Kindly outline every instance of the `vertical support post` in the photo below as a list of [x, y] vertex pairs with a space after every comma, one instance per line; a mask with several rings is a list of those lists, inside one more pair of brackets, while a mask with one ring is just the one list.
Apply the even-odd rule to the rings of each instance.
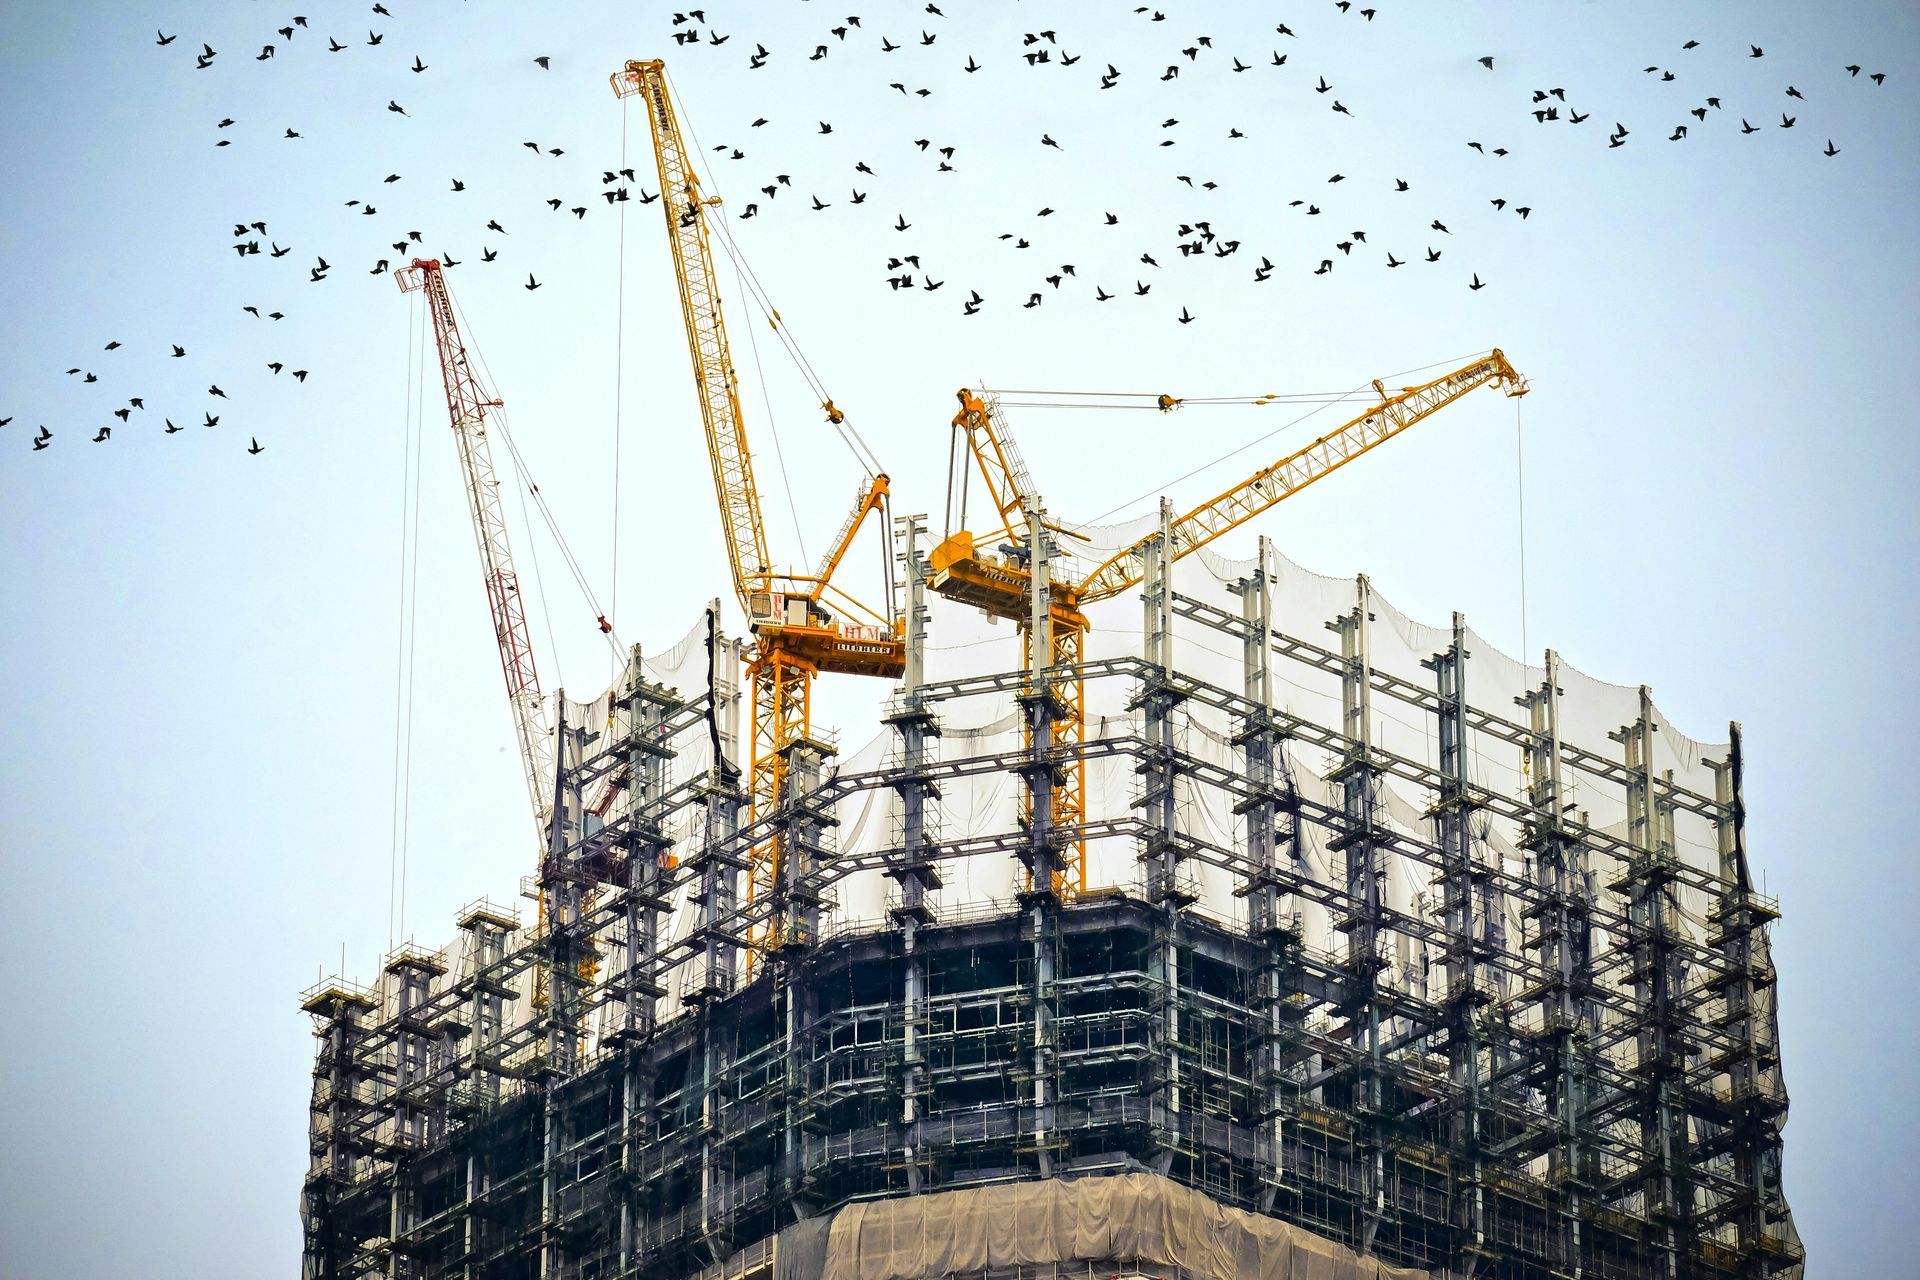
[[780, 1175], [790, 1204], [799, 1216], [807, 1216], [811, 1208], [804, 1194], [809, 1177], [804, 1165], [803, 1132], [811, 1106], [808, 1077], [811, 1027], [815, 1014], [811, 956], [818, 937], [821, 897], [814, 872], [822, 861], [824, 828], [833, 819], [814, 799], [830, 747], [804, 737], [785, 747], [785, 776], [779, 812], [778, 838], [782, 850], [774, 918], [784, 920], [784, 934], [779, 938], [772, 972], [773, 996], [782, 1027], [782, 1076], [780, 1094], [783, 1110]]
[[432, 979], [446, 970], [434, 957], [403, 947], [384, 969], [395, 1000], [393, 1092], [389, 1097], [392, 1159], [387, 1252], [389, 1277], [400, 1277], [408, 1238], [418, 1223], [417, 1159], [427, 1146], [428, 1118], [423, 1087], [429, 1078], [429, 1057], [434, 1030], [421, 1013], [429, 999]]
[[889, 913], [898, 927], [902, 953], [902, 1017], [900, 1146], [903, 1152], [909, 1192], [917, 1195], [923, 1188], [923, 1155], [920, 1138], [921, 1107], [927, 1094], [923, 1040], [927, 1023], [928, 960], [919, 945], [919, 933], [934, 917], [926, 896], [939, 887], [935, 842], [930, 834], [928, 801], [940, 795], [929, 773], [930, 740], [940, 733], [924, 694], [928, 609], [926, 591], [929, 568], [923, 552], [926, 516], [917, 514], [895, 518], [897, 554], [907, 591], [905, 668], [901, 688], [888, 721], [898, 737], [900, 765], [893, 784], [901, 803], [900, 857], [886, 872], [897, 881], [899, 898]]
[[1585, 1117], [1590, 1093], [1590, 1036], [1595, 1026], [1587, 850], [1568, 832], [1562, 776], [1557, 652], [1544, 652], [1544, 683], [1514, 700], [1527, 711], [1530, 735], [1522, 763], [1531, 813], [1520, 843], [1532, 855], [1533, 895], [1526, 912], [1534, 931], [1528, 943], [1548, 975], [1538, 992], [1543, 1035], [1540, 1041], [1546, 1089], [1558, 1140], [1549, 1154], [1548, 1179], [1560, 1192], [1561, 1228], [1556, 1234], [1557, 1260], [1563, 1272], [1577, 1280], [1585, 1271], [1584, 1198], [1598, 1176], [1597, 1159]]
[[1054, 826], [1054, 798], [1065, 769], [1074, 763], [1053, 757], [1053, 725], [1065, 710], [1054, 688], [1050, 668], [1054, 648], [1050, 563], [1054, 546], [1042, 510], [1029, 510], [1026, 544], [1029, 558], [1031, 588], [1027, 629], [1027, 679], [1019, 701], [1026, 718], [1028, 751], [1015, 770], [1022, 775], [1027, 798], [1027, 830], [1024, 850], [1028, 888], [1020, 897], [1032, 959], [1029, 999], [1032, 1012], [1030, 1053], [1024, 1070], [1030, 1081], [1033, 1141], [1039, 1175], [1052, 1176], [1054, 1029], [1052, 1002], [1055, 996], [1057, 914], [1061, 847]]
[[1714, 773], [1718, 815], [1714, 821], [1721, 888], [1709, 917], [1710, 939], [1724, 966], [1722, 1026], [1731, 1043], [1724, 1051], [1729, 1138], [1740, 1191], [1731, 1195], [1731, 1220], [1736, 1225], [1741, 1276], [1766, 1276], [1771, 1270], [1769, 1255], [1785, 1253], [1787, 1212], [1781, 1192], [1781, 1129], [1788, 1106], [1779, 1078], [1778, 1030], [1773, 1008], [1765, 999], [1776, 987], [1766, 932], [1779, 911], [1754, 889], [1746, 854], [1742, 735], [1739, 723], [1732, 723], [1727, 759], [1707, 762]]
[[1185, 1147], [1180, 981], [1181, 909], [1192, 896], [1180, 882], [1181, 851], [1177, 821], [1177, 754], [1173, 712], [1182, 698], [1173, 680], [1173, 513], [1170, 501], [1161, 498], [1158, 531], [1143, 546], [1143, 637], [1147, 674], [1135, 704], [1143, 711], [1145, 752], [1138, 770], [1145, 782], [1138, 804], [1143, 812], [1146, 832], [1142, 848], [1148, 901], [1156, 908], [1147, 967], [1157, 1013], [1152, 1034], [1157, 1091], [1161, 1095], [1166, 1117], [1159, 1133], [1161, 1148], [1158, 1168], [1165, 1173], [1177, 1151]]
[[698, 1073], [698, 1217], [700, 1238], [712, 1262], [722, 1260], [730, 1249], [729, 1223], [724, 1208], [729, 1172], [721, 1143], [719, 1081], [725, 1076], [726, 1029], [714, 1012], [713, 1003], [733, 990], [745, 930], [738, 918], [738, 884], [749, 858], [739, 847], [740, 816], [748, 800], [740, 786], [742, 700], [739, 675], [744, 659], [741, 646], [719, 632], [719, 600], [712, 600], [707, 612], [709, 770], [702, 796], [705, 832], [690, 860], [699, 885], [695, 932], [698, 955], [684, 1001], [697, 1010], [694, 1058]]
[[367, 1031], [362, 1019], [375, 1010], [375, 1003], [364, 991], [348, 988], [344, 981], [320, 985], [303, 1003], [302, 1009], [314, 1018], [319, 1045], [315, 1061], [310, 1109], [310, 1166], [303, 1188], [303, 1280], [343, 1280], [358, 1241], [346, 1238], [336, 1215], [341, 1192], [353, 1182], [356, 1144], [350, 1132], [361, 1123], [366, 1108], [363, 1085], [366, 1074], [360, 1050]]
[[1359, 1162], [1364, 1218], [1357, 1233], [1361, 1255], [1367, 1254], [1386, 1206], [1385, 1153], [1376, 1128], [1383, 1106], [1384, 1064], [1378, 996], [1379, 974], [1387, 962], [1380, 954], [1383, 873], [1376, 838], [1375, 807], [1379, 773], [1371, 752], [1371, 668], [1369, 646], [1371, 591], [1367, 577], [1357, 578], [1355, 609], [1327, 624], [1341, 639], [1343, 727], [1349, 751], [1329, 776], [1341, 789], [1342, 831], [1329, 845], [1345, 854], [1346, 915], [1335, 926], [1347, 935], [1345, 978], [1348, 987], [1340, 1008], [1347, 1021], [1355, 1079], [1353, 1109], [1360, 1122], [1356, 1137], [1356, 1157]]
[[1442, 904], [1446, 942], [1444, 954], [1446, 989], [1443, 1000], [1448, 1030], [1449, 1079], [1455, 1092], [1450, 1119], [1450, 1146], [1459, 1171], [1456, 1182], [1459, 1210], [1455, 1268], [1469, 1277], [1487, 1255], [1486, 1188], [1483, 1160], [1483, 1007], [1490, 997], [1481, 977], [1481, 961], [1492, 956], [1491, 920], [1486, 912], [1489, 872], [1476, 857], [1470, 819], [1476, 804], [1468, 773], [1465, 623], [1462, 614], [1454, 612], [1450, 647], [1422, 662], [1436, 677], [1438, 767], [1442, 780], [1432, 811], [1436, 840], [1442, 854]]
[[1258, 957], [1256, 976], [1260, 1042], [1256, 1054], [1257, 1084], [1263, 1099], [1259, 1120], [1268, 1155], [1263, 1170], [1259, 1211], [1270, 1214], [1287, 1183], [1285, 1148], [1288, 1055], [1298, 1038], [1298, 1008], [1289, 993], [1296, 989], [1301, 957], [1300, 929], [1291, 889], [1297, 882], [1298, 797], [1285, 764], [1283, 741], [1276, 729], [1273, 703], [1271, 543], [1264, 536], [1258, 539], [1255, 572], [1236, 584], [1242, 619], [1243, 690], [1253, 707], [1236, 734], [1248, 796], [1237, 805], [1246, 822], [1246, 863], [1243, 883], [1235, 892], [1248, 900], [1248, 931]]
[[[465, 1084], [456, 1098], [459, 1112], [470, 1119], [482, 1117], [498, 1105], [502, 1089], [498, 1044], [503, 1034], [505, 1002], [517, 995], [499, 976], [498, 969], [505, 957], [507, 937], [518, 927], [516, 919], [482, 900], [466, 909], [456, 923], [467, 936], [469, 1049]], [[463, 1174], [463, 1196], [466, 1207], [461, 1223], [463, 1280], [478, 1280], [487, 1219], [481, 1208], [492, 1185], [492, 1171], [485, 1154], [486, 1143], [467, 1143]]]
[[1671, 843], [1672, 804], [1660, 796], [1654, 758], [1655, 729], [1650, 693], [1644, 684], [1640, 689], [1640, 715], [1610, 736], [1622, 745], [1627, 773], [1628, 842], [1634, 851], [1620, 881], [1628, 896], [1628, 947], [1637, 1024], [1635, 1073], [1639, 1095], [1636, 1118], [1640, 1124], [1642, 1209], [1650, 1221], [1660, 1274], [1672, 1280], [1680, 1274], [1682, 1246], [1692, 1214], [1692, 1194], [1686, 1173], [1685, 1050], [1681, 1042], [1681, 987], [1677, 964], [1677, 906], [1672, 889], [1678, 870]]
[[662, 915], [672, 908], [665, 885], [666, 872], [672, 867], [672, 840], [657, 812], [667, 790], [669, 760], [676, 754], [668, 739], [668, 718], [684, 704], [671, 691], [647, 682], [640, 646], [631, 647], [627, 678], [618, 705], [624, 724], [623, 748], [629, 796], [620, 839], [628, 850], [620, 902], [624, 925], [622, 966], [618, 978], [621, 1024], [607, 1039], [617, 1048], [620, 1064], [618, 1169], [619, 1203], [618, 1245], [621, 1268], [635, 1266], [638, 1256], [636, 1201], [642, 1190], [638, 1169], [642, 1146], [654, 1139], [653, 1082], [647, 1046], [657, 1027], [658, 1001], [667, 993], [661, 983], [659, 941]]

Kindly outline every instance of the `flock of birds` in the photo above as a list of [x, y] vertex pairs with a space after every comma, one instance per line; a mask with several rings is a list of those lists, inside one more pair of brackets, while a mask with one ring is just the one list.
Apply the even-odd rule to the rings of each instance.
[[[969, 79], [998, 58], [1007, 65], [1069, 73], [1095, 95], [1144, 80], [1165, 83], [1193, 77], [1255, 75], [1283, 77], [1302, 102], [1351, 120], [1356, 115], [1325, 75], [1300, 71], [1289, 60], [1303, 47], [1292, 27], [1280, 21], [1262, 49], [1228, 52], [1209, 35], [1161, 38], [1151, 25], [1168, 22], [1165, 12], [1144, 5], [1132, 11], [1164, 52], [1165, 63], [1123, 67], [1070, 50], [1055, 28], [1021, 33], [1018, 45], [980, 60], [977, 50], [952, 52], [954, 30], [941, 6], [927, 2], [914, 31], [893, 35], [868, 28], [859, 15], [825, 19], [810, 48], [778, 49], [715, 29], [703, 8], [665, 14], [674, 48], [743, 62], [749, 75], [785, 58], [832, 64], [836, 81], [850, 58], [878, 59], [887, 75], [886, 88], [908, 101], [965, 89]], [[1439, 264], [1451, 250], [1453, 211], [1429, 209], [1409, 220], [1424, 233], [1411, 245], [1387, 244], [1361, 226], [1323, 234], [1320, 252], [1292, 262], [1279, 247], [1260, 249], [1254, 243], [1268, 228], [1237, 229], [1191, 214], [1122, 250], [1101, 247], [1102, 268], [1066, 261], [1021, 271], [1028, 283], [1013, 303], [1032, 311], [1055, 299], [1089, 299], [1095, 304], [1164, 295], [1178, 278], [1167, 270], [1184, 262], [1241, 258], [1252, 284], [1265, 284], [1282, 271], [1322, 276], [1368, 261], [1385, 270]], [[847, 196], [823, 200], [812, 180], [801, 186], [793, 172], [770, 172], [742, 187], [751, 193], [736, 218], [815, 215], [872, 203], [893, 213], [879, 216], [873, 229], [907, 237], [917, 222], [882, 196], [883, 173], [861, 158], [850, 165]], [[937, 279], [927, 260], [935, 255], [907, 238], [883, 255], [887, 291], [932, 295], [946, 288], [957, 270], [968, 270], [996, 250], [1030, 251], [1051, 219], [1075, 216], [1044, 206], [1008, 228], [983, 231], [976, 260], [955, 262], [955, 245], [944, 246], [950, 265]], [[235, 55], [266, 63], [298, 54], [331, 57], [377, 51], [393, 58], [385, 32], [369, 27], [363, 40], [318, 35], [305, 16], [294, 16], [254, 53], [226, 54], [204, 40], [184, 42], [196, 71], [210, 71]], [[618, 161], [581, 171], [576, 157], [570, 179], [585, 184], [595, 172], [599, 183], [581, 194], [543, 197], [547, 219], [583, 223], [596, 207], [659, 201], [663, 193], [648, 190], [632, 165]], [[1324, 195], [1307, 194], [1285, 201], [1285, 208], [1301, 218], [1336, 218], [1335, 189], [1347, 182], [1364, 183], [1391, 200], [1420, 200], [1410, 180], [1390, 174], [1361, 179], [1337, 171], [1325, 178]], [[1751, 136], [1763, 128], [1723, 108], [1721, 95], [1703, 95], [1663, 136], [1675, 144], [1739, 120], [1738, 136]], [[465, 215], [466, 225], [478, 228], [478, 249], [437, 255], [444, 269], [498, 263], [511, 233], [500, 216]], [[419, 229], [386, 230], [377, 251], [363, 244], [346, 248], [373, 258], [365, 274], [379, 277], [427, 252], [426, 233]], [[1524, 110], [1535, 125], [1584, 126], [1596, 109], [1579, 110], [1562, 86], [1530, 88]], [[900, 161], [919, 164], [922, 176], [956, 174], [960, 142], [921, 137], [901, 141]], [[230, 249], [243, 260], [258, 257], [276, 260], [293, 255], [262, 219], [233, 223]], [[167, 435], [185, 431], [163, 413], [149, 415], [143, 395], [98, 410], [125, 428], [157, 416]], [[1097, 218], [1083, 214], [1112, 245], [1133, 234], [1134, 217], [1101, 208]], [[1170, 114], [1161, 121], [1154, 150], [1172, 148], [1202, 127]], [[1793, 83], [1782, 87], [1778, 129], [1793, 129], [1807, 95]], [[230, 402], [216, 381], [208, 387], [199, 426], [217, 429]], [[962, 316], [977, 316], [991, 304], [979, 287], [955, 285], [952, 295]], [[383, 226], [376, 201], [363, 194], [343, 201], [370, 229]], [[327, 285], [336, 269], [325, 254], [316, 253], [304, 272], [307, 286]], [[398, 81], [433, 72], [433, 65], [415, 51], [391, 68]], [[1496, 195], [1487, 200], [1493, 211], [1525, 221], [1535, 212], [1533, 205]], [[1219, 181], [1198, 172], [1172, 175], [1195, 198], [1219, 188]], [[529, 139], [518, 144], [540, 161], [561, 161], [569, 149]], [[272, 375], [305, 384], [310, 372], [279, 357], [265, 364]], [[1643, 135], [1616, 121], [1605, 134], [1607, 150], [1618, 150]], [[1462, 138], [1463, 146], [1495, 161], [1514, 154], [1510, 146]], [[1886, 75], [1857, 64], [1838, 69], [1837, 76], [1883, 86]], [[1067, 150], [1053, 127], [1035, 129], [1034, 152]], [[1336, 11], [1362, 23], [1373, 23], [1379, 10], [1336, 0]], [[747, 161], [746, 149], [728, 142], [704, 149], [722, 162]], [[232, 146], [236, 119], [223, 116], [214, 127], [216, 149]], [[286, 311], [247, 304], [238, 309], [269, 324], [285, 319]], [[1677, 82], [1681, 74], [1656, 62], [1643, 71], [1663, 84]], [[57, 435], [42, 424], [30, 438], [35, 451], [48, 449]], [[1676, 50], [1676, 66], [1700, 55], [1701, 43], [1690, 39]], [[125, 363], [130, 353], [115, 339], [101, 353], [110, 362]], [[95, 369], [79, 363], [66, 372], [89, 385], [100, 381]], [[95, 444], [112, 441], [114, 426], [107, 423], [87, 426]], [[442, 197], [457, 199], [468, 191], [461, 177], [449, 176]], [[398, 92], [386, 101], [386, 114], [412, 119]], [[157, 31], [154, 44], [173, 53], [182, 34]], [[1463, 55], [1462, 60], [1493, 72], [1498, 55]], [[1461, 284], [1475, 294], [1489, 285], [1476, 267]], [[551, 55], [529, 56], [527, 66], [537, 74], [551, 70]], [[378, 26], [395, 17], [384, 4], [374, 3], [369, 11]], [[154, 356], [186, 359], [186, 345], [170, 343]], [[1199, 318], [1182, 302], [1172, 320], [1185, 327]], [[1238, 125], [1228, 125], [1224, 137], [1230, 145], [1249, 137]], [[1102, 278], [1124, 255], [1127, 278]], [[818, 138], [836, 135], [832, 121], [815, 120]], [[522, 239], [538, 238], [545, 228], [518, 223]], [[531, 294], [544, 285], [530, 270], [522, 287]], [[771, 122], [757, 113], [742, 131], [760, 130]], [[305, 135], [285, 125], [280, 140], [297, 143]], [[1830, 159], [1842, 153], [1829, 137], [1820, 152]], [[378, 181], [386, 187], [407, 180], [391, 171]], [[265, 448], [250, 435], [247, 452], [257, 457]], [[1765, 50], [1755, 44], [1742, 57], [1764, 59]], [[798, 169], [809, 163], [798, 156], [780, 167]], [[1347, 228], [1360, 217], [1354, 214], [1334, 225]], [[886, 168], [895, 160], [882, 151]], [[822, 100], [835, 100], [831, 86]]]

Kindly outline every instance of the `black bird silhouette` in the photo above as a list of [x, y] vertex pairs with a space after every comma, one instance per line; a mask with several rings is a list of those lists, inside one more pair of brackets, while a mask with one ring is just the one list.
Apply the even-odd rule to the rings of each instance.
[[103, 426], [99, 430], [98, 434], [91, 439], [94, 443], [103, 442], [109, 439], [111, 435], [111, 427]]
[[1184, 325], [1192, 322], [1194, 318], [1185, 306], [1183, 306], [1181, 314], [1178, 318], [1178, 322]]
[[1783, 114], [1782, 119], [1781, 128], [1792, 128], [1797, 118], [1796, 117], [1787, 116]]
[[122, 408], [114, 411], [114, 416], [119, 417], [125, 424], [130, 418], [130, 410], [126, 408]]
[[1472, 278], [1472, 282], [1469, 287], [1473, 291], [1477, 291], [1484, 287], [1484, 283], [1480, 281], [1476, 272]]
[[1060, 145], [1047, 134], [1043, 133], [1041, 140], [1042, 145], [1060, 149]]
[[172, 423], [168, 418], [165, 422], [165, 433], [170, 434], [184, 430]]
[[1489, 70], [1493, 69], [1494, 57], [1490, 55], [1481, 57], [1477, 60], [1482, 66]]
[[502, 234], [506, 234], [504, 228], [499, 225], [496, 220], [490, 220], [487, 224], [487, 229], [495, 231]]
[[428, 69], [427, 63], [425, 65], [417, 53], [415, 59], [410, 70], [416, 73], [423, 72]]
[[291, 375], [298, 381], [304, 383], [309, 374], [309, 370], [294, 370]]
[[1431, 224], [1431, 229], [1439, 231], [1443, 233], [1450, 234], [1450, 232], [1446, 226], [1436, 219]]
[[177, 34], [170, 36], [163, 33], [156, 29], [157, 45], [163, 47], [170, 44], [177, 38]]
[[912, 224], [907, 223], [903, 215], [897, 215], [897, 220], [894, 229], [903, 232], [908, 229]]
[[1442, 256], [1441, 252], [1428, 247], [1425, 260], [1430, 263], [1437, 262]]
[[1744, 134], [1751, 134], [1759, 131], [1757, 127], [1753, 126], [1743, 118], [1742, 121], [1742, 128], [1741, 132]]
[[186, 356], [186, 352], [184, 348], [177, 344], [172, 344], [172, 357], [179, 358]]
[[528, 283], [524, 286], [528, 291], [532, 291], [542, 286], [530, 273], [528, 279]]
[[1105, 212], [1105, 225], [1109, 226], [1118, 224], [1119, 220], [1116, 215], [1109, 212]]
[[1109, 300], [1114, 296], [1104, 291], [1103, 287], [1096, 285], [1096, 300], [1102, 302]]
[[381, 43], [384, 37], [383, 34], [377, 34], [369, 30], [367, 44], [370, 46], [376, 46]]
[[396, 101], [390, 99], [387, 109], [390, 112], [400, 114], [404, 116], [408, 114], [405, 110], [398, 105]]
[[1831, 157], [1839, 153], [1839, 149], [1835, 147], [1830, 138], [1822, 154]]
[[550, 69], [550, 55], [541, 55], [536, 57], [532, 60], [544, 70]]
[[1387, 266], [1390, 268], [1396, 268], [1403, 264], [1403, 260], [1397, 260], [1390, 251], [1387, 256]]
[[1750, 46], [1750, 57], [1755, 58], [1759, 58], [1763, 56], [1763, 50], [1758, 46]]
[[1395, 188], [1396, 192], [1405, 192], [1409, 190], [1409, 185], [1404, 179], [1395, 179]]
[[210, 385], [208, 392], [209, 395], [221, 398], [227, 398], [226, 393], [216, 385]]
[[483, 246], [483, 262], [493, 262], [497, 257], [497, 251], [488, 249]]
[[335, 53], [345, 50], [348, 46], [340, 43], [330, 36], [329, 39], [329, 51]]
[[257, 439], [250, 437], [250, 445], [247, 451], [250, 455], [256, 455], [264, 451], [263, 447], [258, 444]]
[[217, 416], [206, 413], [204, 426], [211, 428], [216, 427], [220, 419]]

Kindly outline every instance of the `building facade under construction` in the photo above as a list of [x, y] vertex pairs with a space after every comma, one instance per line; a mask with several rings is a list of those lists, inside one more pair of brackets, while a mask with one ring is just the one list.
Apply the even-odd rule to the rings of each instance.
[[[890, 530], [904, 592], [904, 666], [877, 724], [846, 745], [815, 726], [781, 746], [777, 804], [750, 794], [753, 642], [726, 634], [717, 605], [676, 645], [641, 654], [597, 701], [559, 701], [546, 849], [517, 909], [481, 900], [460, 914], [445, 946], [396, 948], [371, 984], [330, 978], [305, 995], [317, 1039], [303, 1221], [306, 1277], [536, 1278], [1173, 1276], [1752, 1277], [1799, 1274], [1801, 1254], [1781, 1185], [1783, 1086], [1768, 935], [1778, 907], [1757, 889], [1746, 849], [1740, 737], [1694, 742], [1663, 719], [1646, 689], [1602, 683], [1559, 661], [1506, 657], [1465, 625], [1416, 624], [1359, 581], [1309, 574], [1260, 543], [1249, 560], [1176, 554], [1164, 519], [1099, 535], [1141, 553], [1140, 591], [1092, 604], [1071, 661], [936, 594], [935, 540], [911, 517]], [[1044, 628], [1069, 558], [1038, 522], [1023, 585]]]

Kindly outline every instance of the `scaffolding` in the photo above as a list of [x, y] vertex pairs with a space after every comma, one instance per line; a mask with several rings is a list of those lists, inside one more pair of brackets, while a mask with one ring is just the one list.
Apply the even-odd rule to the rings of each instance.
[[[1797, 1277], [1803, 1259], [1780, 1182], [1785, 1116], [1768, 933], [1779, 906], [1757, 889], [1746, 852], [1739, 726], [1720, 747], [1692, 743], [1661, 718], [1648, 693], [1501, 656], [1464, 625], [1428, 629], [1397, 614], [1368, 583], [1311, 576], [1262, 545], [1251, 561], [1165, 556], [1157, 522], [1111, 535], [1149, 539], [1140, 602], [1111, 601], [1072, 671], [1025, 669], [975, 616], [928, 601], [921, 522], [895, 529], [908, 594], [907, 665], [875, 741], [843, 757], [829, 740], [795, 743], [781, 806], [750, 821], [740, 765], [744, 644], [721, 633], [716, 605], [680, 646], [643, 658], [593, 703], [559, 702], [555, 815], [543, 862], [522, 893], [545, 904], [544, 925], [484, 900], [461, 911], [453, 943], [396, 949], [371, 987], [329, 978], [304, 995], [317, 1038], [303, 1221], [306, 1277], [773, 1277], [773, 1240], [867, 1202], [1045, 1180], [1149, 1175], [1314, 1234], [1377, 1264], [1472, 1277]], [[805, 855], [777, 898], [743, 892], [751, 850], [775, 835]], [[1085, 740], [1048, 734], [1065, 681], [1085, 690]], [[1063, 894], [1053, 872], [1070, 845], [1088, 848], [1097, 888]], [[1086, 804], [1063, 823], [1049, 802], [1065, 770], [1085, 762]], [[994, 1274], [1121, 1274], [1128, 1259], [1085, 1259]], [[776, 909], [808, 926], [759, 944]]]

